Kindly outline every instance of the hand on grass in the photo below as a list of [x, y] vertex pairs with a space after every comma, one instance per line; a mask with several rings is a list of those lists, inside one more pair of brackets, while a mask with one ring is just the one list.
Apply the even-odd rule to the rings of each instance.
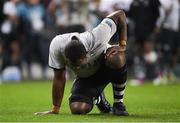
[[37, 112], [33, 114], [36, 115], [47, 115], [54, 114], [58, 114], [60, 112], [48, 111], [44, 111], [42, 112]]

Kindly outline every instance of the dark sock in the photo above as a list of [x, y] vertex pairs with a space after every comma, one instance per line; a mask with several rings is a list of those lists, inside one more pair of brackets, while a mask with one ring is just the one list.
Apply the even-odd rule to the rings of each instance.
[[[118, 82], [114, 82], [112, 83], [113, 87], [114, 102], [114, 103], [118, 103], [123, 102], [123, 98], [126, 85], [127, 76], [127, 72], [126, 67], [121, 67], [123, 68], [119, 71], [121, 71], [119, 75], [120, 76], [120, 80]], [[122, 70], [123, 69], [125, 70]]]

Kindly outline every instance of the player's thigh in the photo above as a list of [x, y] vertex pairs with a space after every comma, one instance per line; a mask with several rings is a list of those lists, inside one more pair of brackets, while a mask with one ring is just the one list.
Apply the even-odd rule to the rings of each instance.
[[[70, 103], [75, 102], [85, 102], [89, 104], [93, 105], [93, 100], [97, 98], [103, 90], [107, 84], [108, 83], [103, 82], [101, 79], [96, 76], [91, 76], [93, 77], [85, 78], [77, 78], [74, 82], [71, 92], [71, 95], [69, 99]], [[99, 75], [98, 73], [97, 75]]]
[[125, 52], [119, 52], [115, 54], [110, 55], [112, 56], [110, 57], [109, 57], [106, 59], [105, 60], [106, 66], [110, 68], [117, 69], [121, 68], [122, 67], [126, 64], [126, 59]]
[[85, 102], [92, 105], [93, 103], [93, 96], [97, 95], [97, 90], [94, 88], [92, 86], [89, 80], [85, 79], [83, 79], [77, 78], [74, 82], [73, 86], [71, 90], [71, 95], [69, 99], [70, 103], [77, 102]]

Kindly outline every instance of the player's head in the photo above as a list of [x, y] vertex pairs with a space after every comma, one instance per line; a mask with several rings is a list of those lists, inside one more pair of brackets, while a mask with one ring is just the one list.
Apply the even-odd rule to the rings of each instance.
[[78, 66], [84, 63], [85, 61], [87, 52], [84, 46], [80, 40], [80, 39], [75, 36], [74, 35], [71, 39], [71, 40], [67, 45], [65, 48], [65, 55], [66, 57], [71, 63], [72, 64], [75, 66]]

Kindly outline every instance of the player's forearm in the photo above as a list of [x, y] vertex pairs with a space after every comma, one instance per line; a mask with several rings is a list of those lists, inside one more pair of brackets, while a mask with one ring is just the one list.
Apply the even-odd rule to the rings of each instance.
[[53, 107], [53, 111], [56, 113], [58, 113], [60, 108], [64, 93], [65, 81], [66, 81], [65, 78], [65, 73], [64, 71], [60, 71], [59, 73], [59, 71], [55, 71], [55, 76], [53, 80], [52, 93]]
[[119, 37], [120, 39], [119, 44], [122, 45], [123, 44], [124, 46], [127, 40], [127, 29], [126, 16], [123, 10], [118, 10], [120, 11], [117, 11], [113, 13], [108, 16], [106, 16], [114, 20], [117, 25], [117, 28], [120, 29], [119, 32]]
[[118, 18], [118, 26], [120, 27], [116, 27], [120, 29], [119, 35], [120, 39], [119, 41], [119, 45], [124, 46], [126, 45], [127, 39], [127, 29], [126, 16], [124, 12], [125, 11], [120, 10], [122, 11], [119, 11]]
[[53, 105], [59, 107], [60, 107], [62, 100], [64, 92], [65, 82], [65, 80], [55, 80], [55, 79], [52, 81], [59, 81], [57, 82], [53, 82], [52, 95], [53, 101]]
[[127, 30], [126, 17], [124, 13], [121, 13], [119, 17], [119, 22], [120, 28], [119, 26], [120, 30], [119, 34], [120, 36], [120, 42], [118, 43], [122, 43], [122, 41], [127, 41]]

